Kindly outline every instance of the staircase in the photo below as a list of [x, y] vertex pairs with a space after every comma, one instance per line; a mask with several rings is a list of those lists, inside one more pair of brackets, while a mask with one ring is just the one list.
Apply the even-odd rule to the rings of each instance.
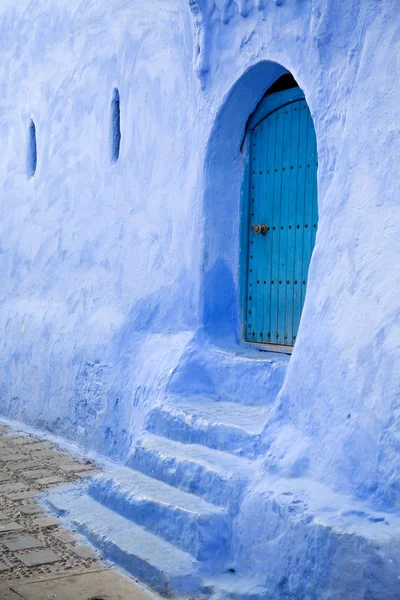
[[[339, 571], [333, 587], [336, 594], [340, 582], [348, 583], [341, 574], [344, 567], [340, 562], [335, 566], [333, 557], [347, 556], [364, 564], [371, 574], [370, 580], [358, 569], [361, 579], [354, 582], [355, 598], [361, 597], [362, 586], [381, 580], [383, 551], [380, 545], [387, 531], [387, 522], [379, 516], [363, 512], [362, 507], [349, 504], [347, 514], [342, 511], [348, 500], [311, 481], [270, 475], [263, 479], [265, 490], [255, 497], [255, 506], [250, 511], [247, 497], [247, 516], [243, 512], [243, 500], [248, 489], [254, 487], [265, 450], [262, 439], [262, 432], [269, 415], [273, 395], [265, 394], [269, 404], [245, 404], [196, 395], [189, 397], [173, 394], [149, 413], [146, 428], [124, 466], [103, 473], [93, 479], [86, 490], [76, 486], [51, 493], [46, 503], [72, 526], [82, 533], [111, 560], [123, 567], [132, 575], [167, 598], [235, 600], [277, 600], [281, 598], [314, 598], [314, 593], [300, 587], [307, 581], [314, 591], [314, 581], [303, 574], [315, 570], [312, 547], [317, 544], [320, 564], [330, 564], [329, 573]], [[331, 596], [321, 587], [319, 598], [348, 597], [346, 586], [344, 595]], [[389, 597], [380, 587], [376, 597], [368, 586], [371, 599]], [[271, 367], [282, 379], [282, 363], [278, 369], [271, 361]], [[322, 586], [330, 585], [326, 576], [318, 577]], [[359, 524], [354, 528], [354, 514], [361, 515]], [[291, 589], [300, 590], [300, 596], [292, 595]], [[270, 382], [277, 388], [276, 378]], [[252, 569], [258, 564], [258, 573]]]
[[[187, 364], [182, 371], [177, 370], [172, 382], [170, 396], [148, 414], [146, 428], [124, 466], [110, 472], [105, 472], [94, 478], [85, 492], [75, 488], [50, 495], [48, 502], [53, 510], [69, 519], [71, 525], [81, 532], [109, 558], [165, 597], [209, 598], [214, 592], [215, 577], [232, 577], [231, 560], [232, 522], [238, 512], [245, 491], [254, 480], [258, 471], [257, 457], [262, 451], [262, 432], [273, 401], [282, 383], [287, 362], [286, 356], [264, 360], [261, 353], [255, 360], [245, 356], [227, 359], [222, 353], [210, 360], [210, 352], [203, 358], [196, 352], [196, 367], [188, 370], [201, 374], [199, 380], [186, 381]], [[198, 387], [204, 381], [221, 381], [219, 396], [200, 395]], [[232, 384], [243, 371], [242, 385], [249, 390], [245, 395]], [[258, 372], [259, 393], [255, 394], [251, 382]], [[260, 404], [260, 389], [263, 397], [266, 405]], [[181, 388], [187, 389], [187, 395], [183, 394]], [[205, 369], [208, 376], [202, 376]], [[228, 395], [232, 401], [226, 401]]]
[[50, 505], [59, 515], [72, 515], [72, 524], [108, 557], [165, 597], [181, 596], [185, 597], [208, 598], [214, 589], [208, 582], [217, 575], [229, 570], [232, 519], [237, 512], [244, 492], [255, 476], [257, 468], [256, 456], [261, 449], [261, 434], [269, 411], [268, 407], [243, 405], [196, 397], [186, 401], [173, 397], [150, 413], [146, 430], [128, 460], [127, 465], [112, 472], [105, 472], [94, 478], [85, 494], [75, 489], [51, 494]]

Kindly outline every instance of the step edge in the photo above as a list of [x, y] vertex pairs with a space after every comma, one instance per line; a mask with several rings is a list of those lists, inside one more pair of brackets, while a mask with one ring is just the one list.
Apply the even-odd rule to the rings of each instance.
[[[117, 488], [123, 495], [139, 502], [142, 500], [149, 500], [161, 504], [166, 507], [170, 506], [192, 514], [199, 514], [219, 516], [224, 516], [224, 509], [205, 500], [201, 497], [171, 485], [161, 480], [152, 477], [134, 468], [127, 468], [128, 474], [120, 480], [118, 480], [118, 473], [115, 475], [104, 472], [100, 474], [89, 483], [88, 490], [88, 495], [92, 497], [91, 491], [98, 488], [99, 483], [115, 482]], [[161, 492], [156, 497], [151, 496], [152, 491], [147, 494], [143, 491], [135, 492], [132, 488], [128, 488], [129, 484], [127, 480], [129, 476], [136, 477], [136, 473], [139, 478], [142, 478], [154, 483], [161, 488], [165, 488], [166, 493], [171, 490], [173, 495], [172, 502], [165, 501]], [[185, 501], [189, 502], [195, 502], [196, 506], [185, 506]], [[176, 502], [178, 496], [180, 500]]]
[[232, 471], [240, 472], [242, 470], [251, 472], [256, 470], [257, 461], [247, 456], [237, 455], [227, 451], [214, 448], [196, 443], [185, 443], [178, 440], [169, 438], [152, 431], [146, 430], [143, 435], [139, 438], [137, 443], [133, 451], [129, 456], [128, 460], [132, 457], [137, 447], [142, 448], [142, 447], [152, 451], [157, 451], [157, 448], [151, 448], [143, 443], [147, 438], [151, 440], [155, 438], [160, 441], [160, 445], [175, 446], [179, 449], [179, 457], [185, 460], [196, 462], [196, 457], [186, 453], [187, 447], [193, 448], [193, 452], [198, 449], [200, 453], [208, 454], [208, 457], [204, 458], [203, 457], [197, 458], [198, 462], [204, 465], [209, 465], [213, 468], [220, 466], [224, 461], [221, 457], [226, 457], [226, 462], [231, 461], [230, 467]]
[[[225, 509], [207, 502], [200, 497], [184, 492], [179, 493], [206, 506], [208, 511], [200, 510], [199, 505], [195, 508], [176, 504], [174, 500], [166, 501], [162, 497], [154, 498], [151, 493], [147, 495], [133, 493], [116, 479], [112, 477], [99, 477], [96, 484], [91, 485], [88, 491], [88, 496], [108, 509], [170, 543], [193, 556], [201, 562], [207, 562], [213, 559], [218, 563], [229, 546], [231, 535], [231, 530], [229, 516]], [[152, 479], [158, 484], [160, 480]], [[167, 486], [174, 490], [173, 486]]]
[[[193, 565], [193, 573], [186, 572], [170, 572], [161, 561], [150, 560], [148, 556], [145, 556], [138, 551], [138, 547], [130, 549], [123, 546], [117, 539], [113, 539], [111, 535], [105, 536], [101, 533], [91, 528], [91, 521], [79, 522], [74, 520], [77, 530], [102, 552], [107, 559], [115, 562], [123, 567], [126, 571], [157, 592], [168, 598], [176, 597], [175, 591], [185, 595], [199, 589], [205, 591], [211, 589], [204, 586], [201, 574], [196, 572], [197, 565]], [[184, 552], [163, 539], [163, 544], [168, 544], [171, 548], [171, 552]], [[193, 578], [190, 587], [182, 586], [182, 582], [189, 577]], [[139, 528], [149, 535], [154, 535], [135, 523], [135, 529]], [[197, 563], [195, 558], [189, 555], [192, 561]], [[136, 565], [131, 561], [134, 557]]]
[[[109, 508], [89, 495], [85, 492], [79, 496], [63, 491], [58, 492], [50, 492], [44, 500], [45, 505], [50, 508], [51, 512], [57, 514], [68, 524], [70, 523], [79, 528], [83, 522], [99, 521], [101, 524], [98, 532], [102, 531], [105, 535], [107, 531], [117, 537], [128, 528], [136, 531], [137, 535], [130, 538], [130, 543], [135, 544], [135, 541], [140, 537], [146, 538], [159, 547], [170, 553], [182, 558], [193, 566], [199, 566], [199, 561], [189, 553], [183, 550], [137, 523]], [[60, 508], [57, 503], [57, 497], [61, 497], [61, 502], [65, 504], [66, 496], [70, 495], [68, 508]], [[121, 527], [113, 528], [109, 525], [113, 520], [121, 523]], [[136, 543], [137, 551], [140, 552], [141, 546], [141, 541]], [[95, 510], [88, 511], [90, 504], [94, 504]], [[99, 517], [99, 512], [108, 517], [107, 519]], [[155, 560], [156, 554], [153, 554], [152, 559]]]

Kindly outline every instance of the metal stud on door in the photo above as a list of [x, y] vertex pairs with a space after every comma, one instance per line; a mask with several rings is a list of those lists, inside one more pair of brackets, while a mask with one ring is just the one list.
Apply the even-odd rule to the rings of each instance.
[[308, 270], [315, 239], [318, 218], [317, 203], [317, 153], [315, 133], [310, 112], [300, 88], [295, 88], [267, 96], [251, 118], [247, 134], [250, 147], [248, 200], [249, 204], [249, 241], [247, 271], [246, 336], [247, 341], [292, 346], [296, 339], [305, 297]]

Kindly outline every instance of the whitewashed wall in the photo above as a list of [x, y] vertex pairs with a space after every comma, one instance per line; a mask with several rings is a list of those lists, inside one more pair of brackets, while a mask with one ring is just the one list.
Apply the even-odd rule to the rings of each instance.
[[[399, 494], [399, 326], [400, 252], [398, 187], [399, 131], [398, 72], [399, 38], [397, 1], [340, 3], [329, 0], [235, 2], [146, 0], [127, 1], [7, 0], [0, 7], [0, 140], [0, 238], [1, 414], [54, 432], [122, 461], [141, 426], [149, 406], [164, 395], [172, 370], [183, 361], [187, 344], [201, 349], [205, 339], [229, 351], [239, 343], [238, 285], [241, 163], [240, 146], [248, 116], [280, 70], [272, 61], [289, 70], [303, 89], [315, 122], [319, 154], [319, 228], [301, 327], [282, 393], [276, 404], [274, 425], [267, 425], [265, 434], [271, 445], [265, 469], [319, 479], [379, 507], [393, 509]], [[121, 100], [121, 152], [117, 164], [111, 165], [109, 132], [111, 95], [117, 86]], [[27, 177], [27, 141], [30, 118], [37, 124], [37, 169], [33, 179]], [[244, 392], [238, 373], [237, 391]]]

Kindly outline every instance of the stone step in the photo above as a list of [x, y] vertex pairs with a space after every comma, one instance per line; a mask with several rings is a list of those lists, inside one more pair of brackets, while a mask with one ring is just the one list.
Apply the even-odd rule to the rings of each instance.
[[109, 472], [105, 472], [93, 479], [88, 489], [88, 493], [92, 498], [168, 541], [202, 561], [213, 560], [214, 568], [227, 552], [231, 536], [231, 524], [226, 511], [222, 508], [209, 503], [197, 496], [178, 489], [163, 482], [127, 468], [119, 468]]
[[204, 585], [198, 561], [192, 556], [133, 522], [101, 504], [88, 495], [76, 490], [64, 489], [57, 493], [51, 493], [46, 504], [63, 517], [67, 526], [75, 528], [103, 553], [106, 558], [117, 563], [138, 579], [166, 597], [191, 595], [197, 594], [209, 597], [211, 590]]
[[217, 401], [207, 398], [196, 397], [190, 401], [186, 401], [179, 398], [172, 398], [152, 410], [149, 415], [146, 428], [152, 433], [187, 444], [199, 444], [211, 448], [245, 456], [256, 456], [261, 450], [261, 439], [264, 426], [267, 420], [270, 408], [261, 406], [256, 407]]
[[219, 349], [203, 340], [200, 344], [194, 345], [172, 374], [169, 386], [169, 393], [177, 395], [192, 395], [215, 396], [221, 401], [250, 405], [271, 405], [274, 401], [282, 386], [286, 374], [289, 356], [282, 354], [258, 351], [253, 348], [242, 348], [239, 352], [237, 347], [230, 349]]
[[195, 444], [184, 444], [146, 432], [128, 459], [127, 464], [149, 476], [199, 496], [214, 504], [222, 506], [229, 506], [231, 512], [236, 512], [248, 484], [255, 479], [257, 467], [256, 463], [249, 459]]

